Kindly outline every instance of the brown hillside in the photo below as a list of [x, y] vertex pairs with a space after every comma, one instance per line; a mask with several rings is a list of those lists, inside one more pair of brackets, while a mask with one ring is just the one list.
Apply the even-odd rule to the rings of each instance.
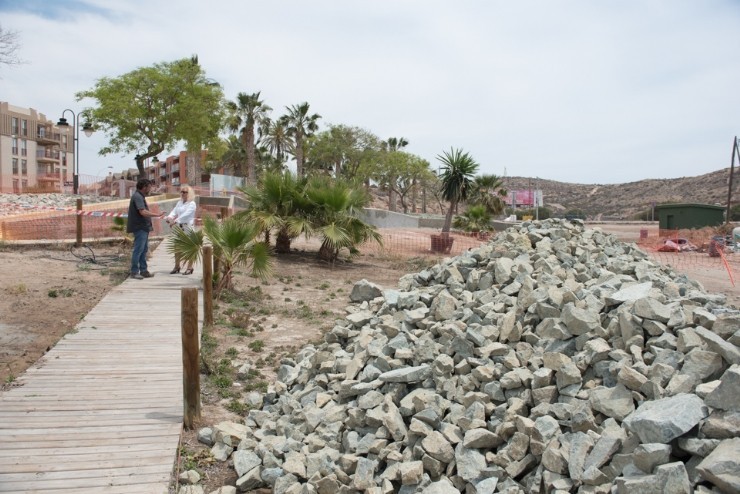
[[[730, 169], [727, 168], [700, 176], [669, 179], [649, 179], [621, 184], [576, 184], [524, 177], [505, 177], [505, 183], [508, 190], [527, 190], [537, 188], [542, 190], [544, 205], [552, 210], [553, 214], [574, 210], [582, 210], [589, 219], [632, 219], [639, 213], [650, 209], [652, 203], [696, 203], [726, 206]], [[733, 176], [733, 203], [737, 203], [740, 199], [737, 195], [737, 185], [740, 180], [740, 175], [736, 172]]]

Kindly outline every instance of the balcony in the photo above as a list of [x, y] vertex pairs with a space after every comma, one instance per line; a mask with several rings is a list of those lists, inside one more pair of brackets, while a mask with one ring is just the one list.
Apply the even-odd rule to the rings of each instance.
[[59, 182], [61, 179], [61, 175], [59, 171], [51, 173], [46, 172], [44, 173], [39, 173], [37, 176], [37, 182]]
[[60, 159], [60, 152], [57, 150], [44, 149], [46, 150], [37, 150], [36, 154], [36, 158], [39, 163], [43, 162], [52, 163], [57, 163]]
[[60, 145], [61, 141], [61, 134], [58, 132], [53, 132], [52, 127], [39, 126], [38, 129], [37, 141], [39, 144], [50, 145]]

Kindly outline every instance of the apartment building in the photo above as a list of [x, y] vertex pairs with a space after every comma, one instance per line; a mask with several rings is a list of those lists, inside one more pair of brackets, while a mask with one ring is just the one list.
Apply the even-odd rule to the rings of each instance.
[[[210, 174], [203, 172], [198, 173], [195, 169], [195, 163], [188, 163], [188, 152], [182, 151], [177, 154], [169, 156], [163, 160], [152, 160], [150, 165], [145, 167], [146, 178], [154, 181], [156, 187], [167, 187], [171, 186], [176, 187], [187, 184], [196, 187], [208, 182], [210, 178]], [[207, 154], [205, 150], [201, 152], [201, 162], [205, 162]]]
[[71, 192], [74, 172], [74, 146], [73, 131], [72, 127], [60, 128], [43, 114], [32, 108], [22, 108], [0, 101], [0, 192], [7, 193], [46, 192]]

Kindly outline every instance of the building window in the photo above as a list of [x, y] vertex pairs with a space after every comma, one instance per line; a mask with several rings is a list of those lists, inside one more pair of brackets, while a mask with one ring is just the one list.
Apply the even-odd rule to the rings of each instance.
[[26, 119], [22, 119], [21, 122], [21, 135], [25, 137], [29, 136], [28, 135], [28, 122]]
[[17, 135], [19, 130], [19, 119], [16, 117], [11, 117], [11, 135]]
[[23, 139], [21, 141], [21, 156], [27, 156], [27, 140]]
[[28, 188], [28, 181], [26, 180], [22, 180], [21, 183], [21, 188], [22, 188], [21, 192], [26, 191]]
[[17, 194], [18, 193], [20, 193], [19, 181], [17, 179], [13, 179], [12, 183], [13, 185], [13, 192]]
[[17, 155], [18, 153], [18, 139], [15, 137], [13, 137], [12, 140], [12, 154]]
[[21, 162], [21, 174], [23, 175], [27, 175], [27, 161], [26, 159], [22, 159]]
[[18, 159], [16, 158], [12, 158], [12, 173], [14, 174], [18, 174]]

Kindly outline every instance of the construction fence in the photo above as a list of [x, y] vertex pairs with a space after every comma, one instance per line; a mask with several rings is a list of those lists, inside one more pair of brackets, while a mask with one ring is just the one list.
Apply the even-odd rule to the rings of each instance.
[[[11, 211], [5, 210], [0, 218], [0, 241], [11, 243], [21, 241], [28, 243], [47, 241], [67, 241], [76, 239], [78, 224], [82, 227], [82, 240], [86, 243], [126, 237], [115, 219], [127, 216], [129, 200], [125, 199], [81, 205], [80, 210], [76, 207], [54, 207], [39, 205], [20, 206]], [[714, 273], [717, 280], [727, 286], [733, 286], [740, 277], [740, 245], [736, 245], [733, 238], [719, 235], [712, 229], [666, 231], [655, 228], [646, 229], [635, 223], [616, 236], [624, 241], [633, 241], [654, 260], [690, 276], [696, 273]], [[450, 235], [451, 243], [448, 250], [433, 249], [433, 237], [439, 231], [425, 228], [380, 228], [382, 244], [369, 242], [359, 248], [363, 255], [397, 258], [425, 258], [430, 261], [445, 256], [454, 256], [485, 243], [488, 239], [454, 232]], [[225, 206], [215, 198], [209, 198], [207, 190], [199, 192], [198, 224], [205, 217], [217, 218], [233, 214], [243, 208], [234, 205], [233, 199]], [[147, 198], [152, 212], [169, 211], [176, 205], [177, 196], [173, 193], [165, 193]], [[293, 244], [293, 248], [318, 251], [321, 241], [317, 238], [297, 238]], [[165, 222], [155, 220], [153, 235], [163, 237], [169, 234], [169, 228]], [[603, 228], [606, 233], [610, 233], [608, 228]]]

